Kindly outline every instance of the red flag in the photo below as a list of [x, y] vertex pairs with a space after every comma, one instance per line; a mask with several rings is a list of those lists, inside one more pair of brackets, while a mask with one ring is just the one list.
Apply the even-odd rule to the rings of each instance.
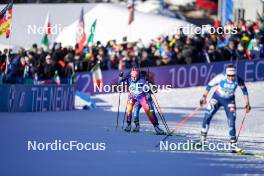
[[128, 9], [128, 15], [129, 13], [128, 18], [128, 25], [130, 25], [134, 20], [134, 10], [135, 12], [134, 7], [134, 0], [130, 0], [128, 3], [127, 7]]
[[0, 36], [5, 34], [7, 39], [8, 38], [9, 38], [11, 26], [12, 20], [12, 8], [13, 4], [12, 2], [7, 5], [6, 6], [0, 13]]
[[100, 62], [99, 62], [91, 69], [92, 75], [94, 86], [95, 87], [97, 87], [102, 88], [103, 86], [103, 77], [102, 72], [100, 66]]
[[79, 23], [76, 35], [76, 41], [78, 44], [78, 52], [82, 52], [87, 37], [86, 36], [85, 30], [84, 17], [84, 12], [82, 7], [79, 21]]
[[49, 35], [51, 34], [51, 28], [50, 15], [48, 11], [47, 17], [45, 23], [45, 27], [44, 25], [45, 29], [45, 33]]
[[44, 26], [45, 32], [45, 33], [41, 41], [42, 45], [47, 48], [49, 48], [49, 43], [50, 45], [49, 41], [49, 37], [51, 34], [51, 26], [50, 17], [50, 13], [48, 12]]

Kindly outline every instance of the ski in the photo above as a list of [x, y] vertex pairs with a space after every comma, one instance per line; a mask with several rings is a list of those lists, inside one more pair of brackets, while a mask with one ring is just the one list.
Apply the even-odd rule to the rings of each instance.
[[250, 156], [258, 158], [264, 158], [264, 153], [255, 153], [249, 152], [245, 150], [243, 150], [237, 151], [233, 150], [231, 151], [226, 151], [226, 153], [231, 153], [239, 155], [243, 155]]
[[[242, 155], [250, 156], [260, 158], [264, 158], [264, 153], [255, 153], [249, 152], [243, 149], [238, 149], [240, 150], [214, 150], [215, 152], [224, 153], [229, 153], [233, 154]], [[210, 148], [206, 145], [201, 144], [201, 142], [199, 141], [195, 141], [197, 142], [194, 142], [192, 146], [196, 148], [197, 149], [201, 149], [201, 148], [205, 149], [209, 149]]]
[[[164, 136], [169, 135], [167, 133], [161, 134], [157, 134], [157, 132], [153, 131], [134, 131], [132, 130], [128, 132], [126, 131], [123, 132], [129, 133], [136, 134], [140, 133], [154, 135], [160, 136]], [[170, 136], [187, 137], [185, 136], [187, 135], [179, 134], [173, 133], [175, 134], [170, 134]]]
[[160, 134], [156, 134], [158, 133], [154, 131], [146, 131], [143, 133], [147, 134], [151, 134], [160, 136], [165, 135], [167, 135], [167, 133]]
[[[167, 136], [168, 134], [166, 133], [162, 134], [158, 134], [154, 131], [145, 131], [142, 133], [148, 134], [152, 134], [160, 136]], [[171, 136], [186, 137], [186, 135], [173, 133], [174, 134], [169, 134]]]

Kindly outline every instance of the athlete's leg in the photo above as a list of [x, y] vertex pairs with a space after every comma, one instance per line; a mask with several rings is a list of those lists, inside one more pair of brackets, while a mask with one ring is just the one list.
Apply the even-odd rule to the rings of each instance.
[[153, 125], [153, 126], [157, 126], [158, 124], [158, 120], [156, 116], [153, 112], [150, 111], [149, 106], [147, 102], [146, 97], [140, 97], [139, 102], [144, 110], [149, 119]]
[[236, 117], [236, 111], [235, 100], [233, 99], [226, 101], [225, 105], [224, 103], [224, 108], [226, 113], [228, 125], [229, 131], [229, 136], [231, 141], [236, 141], [236, 129], [235, 125]]
[[133, 114], [134, 122], [136, 125], [139, 125], [139, 115], [141, 107], [142, 107], [140, 103], [137, 101], [134, 106], [133, 110]]
[[206, 108], [204, 118], [202, 124], [202, 133], [207, 133], [209, 129], [210, 123], [215, 113], [217, 112], [221, 105], [219, 101], [219, 100], [218, 96], [213, 96]]
[[149, 106], [150, 111], [154, 113], [155, 113], [154, 104], [152, 103], [154, 103], [152, 98], [151, 95], [152, 94], [148, 94], [146, 97], [147, 102]]
[[130, 125], [131, 125], [132, 115], [133, 107], [136, 102], [136, 100], [134, 98], [130, 97], [129, 98], [127, 106], [127, 124]]

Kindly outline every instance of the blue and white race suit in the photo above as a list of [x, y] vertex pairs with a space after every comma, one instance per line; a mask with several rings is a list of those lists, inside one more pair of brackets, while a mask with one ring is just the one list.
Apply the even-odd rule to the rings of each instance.
[[243, 80], [239, 77], [237, 76], [235, 80], [233, 81], [228, 80], [226, 74], [219, 74], [211, 80], [208, 84], [206, 90], [210, 92], [211, 88], [217, 86], [216, 90], [213, 95], [206, 109], [205, 115], [202, 124], [202, 132], [208, 132], [209, 126], [213, 116], [219, 109], [222, 105], [224, 107], [226, 114], [228, 123], [229, 131], [229, 136], [231, 140], [236, 140], [236, 131], [235, 126], [236, 114], [235, 93], [236, 90], [238, 86], [240, 87], [244, 95], [248, 95], [248, 92]]

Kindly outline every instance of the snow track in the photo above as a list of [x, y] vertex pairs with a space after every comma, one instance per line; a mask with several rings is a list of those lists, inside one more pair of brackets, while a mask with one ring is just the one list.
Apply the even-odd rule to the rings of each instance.
[[[126, 133], [122, 131], [120, 127], [116, 131], [115, 126], [118, 99], [118, 94], [94, 95], [98, 108], [90, 111], [55, 112], [35, 113], [0, 113], [0, 136], [1, 140], [0, 151], [0, 158], [1, 164], [0, 175], [16, 176], [19, 175], [35, 176], [60, 175], [66, 176], [71, 175], [84, 175], [89, 176], [100, 175], [124, 175], [128, 176], [155, 175], [163, 176], [170, 175], [201, 175], [246, 174], [264, 174], [264, 158], [208, 151], [162, 151], [154, 147], [164, 136], [160, 136], [144, 133], [146, 132], [134, 133]], [[264, 82], [247, 84], [251, 100], [252, 110], [245, 122], [245, 127], [242, 132], [239, 143], [245, 150], [256, 153], [264, 153], [264, 96], [263, 92], [264, 88]], [[203, 92], [203, 87], [196, 88], [174, 89], [160, 92], [156, 95], [170, 129], [172, 129], [191, 112], [198, 103], [199, 99]], [[27, 151], [27, 140], [35, 140], [41, 142], [51, 142], [57, 139], [66, 142], [72, 140], [82, 142], [101, 142], [106, 143], [106, 151]], [[172, 136], [167, 140], [170, 142], [176, 142], [185, 141], [189, 139], [198, 139], [204, 111], [203, 108], [183, 126], [177, 132], [180, 136]], [[227, 132], [227, 124], [224, 111], [220, 110], [213, 118], [209, 133], [208, 140], [215, 143], [228, 141]], [[237, 128], [242, 119], [244, 104], [244, 100], [239, 89], [237, 95]], [[141, 131], [154, 131], [143, 112], [140, 115]], [[121, 127], [126, 102], [127, 94], [122, 94], [121, 101], [120, 125]]]

